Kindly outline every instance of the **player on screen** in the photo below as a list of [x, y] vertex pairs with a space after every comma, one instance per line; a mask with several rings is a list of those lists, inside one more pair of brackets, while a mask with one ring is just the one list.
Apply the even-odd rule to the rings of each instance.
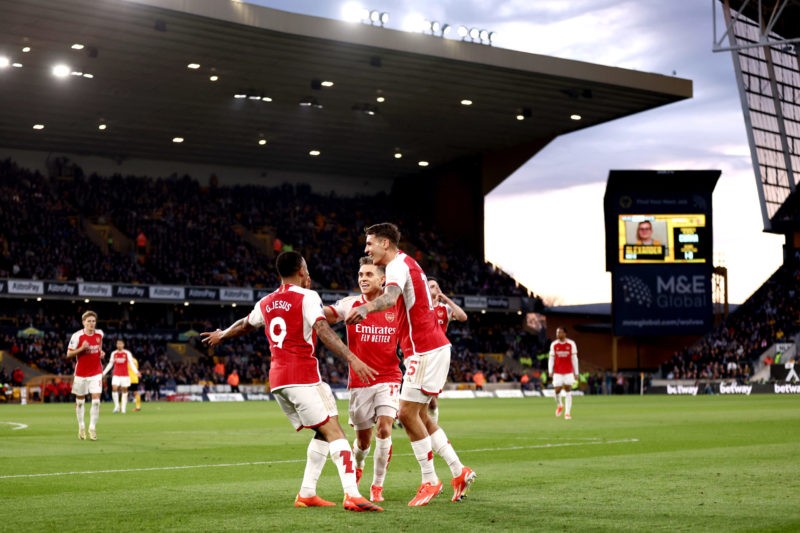
[[395, 224], [381, 223], [365, 228], [366, 242], [365, 251], [373, 260], [373, 264], [386, 266], [386, 285], [383, 295], [365, 304], [351, 309], [345, 319], [348, 324], [357, 324], [365, 320], [368, 314], [395, 308], [398, 314], [400, 347], [405, 357], [405, 371], [401, 393], [399, 417], [410, 440], [412, 449], [421, 469], [422, 482], [415, 497], [409, 502], [408, 506], [423, 506], [442, 491], [442, 482], [437, 476], [433, 463], [433, 451], [439, 454], [450, 467], [453, 477], [451, 484], [454, 490], [452, 501], [460, 501], [475, 479], [475, 472], [462, 464], [442, 428], [432, 422], [432, 433], [422, 418], [431, 397], [437, 396], [443, 388], [447, 378], [450, 362], [450, 344], [437, 322], [425, 274], [415, 260], [398, 249], [400, 232]]
[[[465, 311], [449, 298], [441, 289], [437, 280], [433, 278], [428, 278], [428, 285], [434, 305], [434, 310], [438, 322], [443, 331], [446, 335], [448, 325], [452, 319], [462, 322], [466, 321], [468, 317]], [[428, 415], [437, 425], [439, 413], [438, 406], [438, 398], [432, 397], [428, 407]]]
[[99, 418], [102, 387], [102, 379], [103, 367], [101, 361], [105, 355], [102, 349], [103, 331], [96, 328], [97, 322], [97, 314], [93, 311], [87, 311], [82, 314], [83, 329], [73, 333], [69, 341], [66, 355], [67, 359], [76, 358], [75, 371], [73, 380], [72, 391], [76, 398], [76, 413], [79, 431], [78, 436], [80, 440], [85, 440], [87, 436], [85, 421], [85, 399], [87, 395], [91, 395], [90, 420], [88, 430], [89, 440], [97, 440], [96, 427]]
[[[563, 413], [566, 420], [571, 419], [572, 395], [572, 388], [578, 381], [578, 352], [576, 344], [573, 340], [567, 338], [565, 328], [559, 327], [556, 331], [557, 339], [551, 343], [548, 362], [548, 372], [552, 379], [557, 407], [555, 414], [556, 418]], [[562, 390], [564, 395], [562, 398]]]
[[641, 245], [661, 245], [660, 241], [653, 238], [653, 229], [652, 224], [649, 220], [645, 220], [638, 223], [636, 237], [636, 244]]
[[[346, 326], [348, 347], [362, 360], [378, 372], [376, 378], [368, 383], [363, 381], [351, 370], [349, 378], [350, 397], [349, 406], [350, 423], [356, 431], [356, 439], [353, 444], [356, 463], [356, 478], [360, 480], [366, 458], [370, 450], [374, 425], [376, 432], [373, 479], [370, 490], [370, 500], [374, 502], [384, 501], [383, 488], [392, 449], [392, 425], [398, 413], [400, 387], [402, 376], [396, 354], [397, 342], [398, 320], [395, 308], [370, 314], [362, 323]], [[385, 267], [374, 265], [370, 257], [361, 257], [358, 275], [358, 283], [362, 294], [358, 296], [349, 296], [340, 300], [333, 305], [325, 307], [325, 315], [330, 323], [342, 322], [350, 309], [366, 304], [382, 295], [385, 278]]]
[[131, 374], [139, 375], [138, 368], [131, 352], [125, 349], [125, 341], [119, 338], [116, 342], [116, 350], [112, 353], [108, 363], [102, 372], [104, 377], [113, 367], [112, 382], [112, 397], [114, 405], [113, 413], [126, 413], [128, 398], [128, 390], [131, 385]]
[[339, 423], [336, 402], [329, 385], [322, 381], [315, 349], [317, 337], [336, 355], [348, 362], [353, 373], [366, 383], [372, 382], [378, 373], [364, 363], [345, 346], [326, 321], [320, 297], [315, 291], [310, 290], [311, 280], [306, 262], [298, 252], [282, 252], [275, 261], [281, 284], [277, 290], [258, 301], [248, 315], [230, 325], [227, 329], [201, 333], [204, 342], [211, 346], [218, 346], [224, 339], [242, 336], [262, 327], [269, 342], [271, 357], [269, 380], [271, 391], [284, 413], [297, 431], [307, 427], [315, 432], [307, 449], [307, 463], [301, 488], [295, 500], [294, 507], [313, 507], [334, 506], [333, 502], [322, 499], [316, 493], [317, 482], [328, 455], [337, 467], [344, 492], [343, 508], [347, 510], [359, 512], [384, 510], [360, 495], [357, 485], [352, 450]]

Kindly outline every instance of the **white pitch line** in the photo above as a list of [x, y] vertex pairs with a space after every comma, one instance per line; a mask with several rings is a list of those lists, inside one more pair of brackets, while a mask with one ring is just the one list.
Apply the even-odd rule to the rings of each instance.
[[27, 429], [29, 426], [25, 424], [13, 422], [6, 422], [0, 421], [0, 424], [5, 424], [9, 425], [16, 426], [11, 428], [12, 431], [17, 430], [23, 429]]
[[[77, 475], [87, 475], [117, 473], [124, 473], [156, 471], [182, 470], [204, 468], [214, 468], [237, 467], [268, 465], [305, 462], [305, 459], [293, 459], [289, 460], [263, 461], [254, 462], [211, 464], [177, 466], [103, 470], [89, 471], [57, 472], [48, 473], [5, 475], [0, 476], [0, 480], [9, 479], [66, 476]], [[551, 443], [535, 445], [463, 450], [459, 450], [459, 453], [510, 451], [534, 449], [605, 444], [615, 444], [639, 442], [637, 438], [610, 440], [604, 441]], [[414, 454], [408, 453], [406, 454], [394, 454], [398, 456], [410, 456]]]

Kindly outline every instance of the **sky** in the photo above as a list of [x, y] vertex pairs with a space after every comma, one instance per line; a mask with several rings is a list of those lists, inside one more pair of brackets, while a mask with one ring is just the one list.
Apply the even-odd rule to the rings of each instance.
[[[485, 257], [553, 306], [611, 302], [611, 276], [605, 270], [603, 199], [609, 170], [632, 169], [664, 170], [715, 169], [723, 171], [713, 195], [715, 265], [728, 267], [729, 302], [742, 303], [782, 264], [782, 236], [763, 233], [763, 224], [741, 106], [730, 52], [713, 53], [713, 4], [707, 0], [367, 0], [361, 6], [390, 13], [388, 28], [401, 30], [406, 19], [416, 14], [453, 25], [475, 26], [496, 32], [493, 45], [497, 47], [691, 79], [694, 85], [694, 98], [558, 137], [488, 195], [485, 200]], [[342, 20], [345, 1], [293, 0], [249, 0], [254, 4], [309, 15]], [[580, 238], [581, 247], [570, 244]]]

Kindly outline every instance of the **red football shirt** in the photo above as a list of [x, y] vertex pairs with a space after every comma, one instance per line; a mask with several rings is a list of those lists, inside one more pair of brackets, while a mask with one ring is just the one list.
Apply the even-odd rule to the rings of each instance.
[[250, 324], [257, 327], [263, 327], [270, 346], [271, 360], [269, 375], [270, 387], [273, 391], [291, 385], [312, 385], [322, 382], [315, 351], [316, 337], [313, 326], [317, 320], [325, 320], [320, 296], [314, 291], [289, 284], [283, 284], [274, 292], [266, 296], [256, 303], [248, 318]]
[[[398, 317], [395, 307], [383, 311], [371, 313], [359, 324], [347, 326], [347, 342], [350, 350], [358, 356], [360, 360], [377, 371], [378, 375], [371, 383], [364, 383], [351, 369], [349, 373], [349, 388], [365, 387], [379, 383], [401, 383], [402, 376], [396, 351], [398, 327]], [[366, 304], [368, 300], [362, 295], [345, 297], [329, 307], [337, 318], [337, 322], [343, 320], [351, 309]]]
[[83, 329], [74, 333], [71, 337], [68, 345], [68, 349], [73, 350], [78, 348], [83, 345], [84, 341], [89, 344], [89, 349], [78, 355], [75, 368], [75, 377], [89, 377], [102, 374], [103, 368], [100, 357], [102, 346], [103, 334], [102, 330], [96, 329], [94, 334], [88, 336]]
[[399, 335], [400, 345], [405, 357], [417, 354], [424, 354], [450, 344], [437, 320], [425, 274], [415, 260], [404, 253], [399, 251], [396, 257], [386, 265], [386, 286], [394, 285], [399, 286], [402, 292], [398, 300], [396, 307], [399, 319]]

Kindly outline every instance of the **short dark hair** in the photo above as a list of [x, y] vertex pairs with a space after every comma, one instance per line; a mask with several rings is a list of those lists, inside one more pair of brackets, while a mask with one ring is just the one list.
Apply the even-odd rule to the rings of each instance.
[[365, 235], [373, 235], [380, 238], [387, 238], [390, 242], [396, 246], [398, 245], [401, 237], [401, 234], [398, 226], [392, 223], [379, 223], [365, 228]]
[[276, 260], [276, 268], [280, 277], [284, 278], [292, 276], [299, 272], [300, 269], [304, 260], [300, 253], [293, 251], [287, 251], [279, 254]]

